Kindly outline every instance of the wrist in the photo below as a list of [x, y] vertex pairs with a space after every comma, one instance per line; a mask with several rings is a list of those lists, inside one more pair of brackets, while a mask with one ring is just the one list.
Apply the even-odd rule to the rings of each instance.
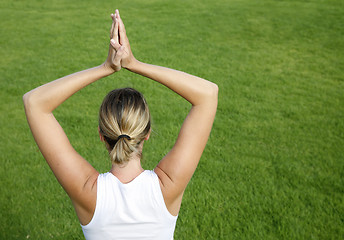
[[138, 61], [135, 57], [130, 63], [131, 64], [128, 64], [125, 68], [130, 71], [132, 72], [136, 72], [137, 67], [143, 62]]
[[107, 64], [107, 62], [105, 62], [99, 66], [106, 75], [110, 75], [114, 73], [115, 73], [115, 71], [112, 67]]

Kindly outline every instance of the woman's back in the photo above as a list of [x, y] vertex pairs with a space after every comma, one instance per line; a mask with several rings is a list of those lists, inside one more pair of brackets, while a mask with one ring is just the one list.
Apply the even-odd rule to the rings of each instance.
[[100, 174], [97, 183], [97, 199], [96, 208], [91, 222], [87, 225], [82, 227], [85, 237], [89, 240], [112, 239], [142, 239], [159, 240], [164, 239], [168, 240], [173, 239], [173, 235], [177, 219], [177, 216], [174, 216], [169, 213], [164, 202], [163, 196], [160, 188], [158, 176], [152, 171], [146, 170], [129, 183], [124, 184], [115, 176], [111, 173]]

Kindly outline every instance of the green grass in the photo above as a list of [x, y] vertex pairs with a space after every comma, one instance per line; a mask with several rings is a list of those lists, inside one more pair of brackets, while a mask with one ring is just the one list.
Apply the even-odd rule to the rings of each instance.
[[[211, 136], [198, 168], [185, 194], [175, 233], [175, 239], [344, 239], [344, 17], [344, 5], [341, 0], [315, 1], [240, 0], [132, 1], [0, 1], [0, 57], [1, 164], [0, 173], [0, 239], [83, 239], [83, 235], [70, 201], [50, 171], [34, 142], [26, 122], [21, 98], [23, 94], [33, 88], [67, 74], [100, 64], [106, 58], [110, 23], [109, 15], [116, 8], [120, 9], [135, 56], [142, 61], [174, 68], [195, 74], [217, 83], [220, 89], [218, 111]], [[145, 146], [144, 167], [151, 170], [173, 144], [181, 123], [190, 106], [169, 90], [146, 79], [124, 71], [98, 82], [78, 93], [57, 109], [56, 114], [75, 148], [101, 172], [108, 171], [110, 165], [105, 149], [97, 137], [97, 115], [99, 106], [106, 93], [113, 88], [131, 86], [143, 92], [149, 104], [153, 117], [154, 134]]]

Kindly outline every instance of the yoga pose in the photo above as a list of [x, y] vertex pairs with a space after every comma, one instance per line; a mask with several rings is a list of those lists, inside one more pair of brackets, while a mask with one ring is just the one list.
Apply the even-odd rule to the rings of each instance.
[[[111, 14], [112, 23], [108, 56], [105, 62], [99, 66], [66, 76], [41, 86], [27, 93], [23, 97], [27, 119], [34, 138], [41, 152], [58, 180], [71, 199], [86, 239], [172, 239], [184, 191], [198, 164], [210, 133], [216, 112], [218, 89], [217, 85], [201, 78], [171, 69], [147, 64], [139, 61], [133, 56], [122, 20], [117, 9], [115, 14]], [[191, 103], [191, 109], [182, 125], [178, 136], [173, 147], [153, 170], [144, 170], [141, 165], [141, 156], [144, 142], [149, 139], [151, 129], [150, 114], [147, 104], [141, 93], [131, 88], [117, 89], [110, 92], [104, 99], [99, 112], [99, 134], [109, 153], [112, 163], [112, 168], [108, 173], [100, 174], [81, 156], [74, 150], [62, 128], [53, 115], [53, 110], [79, 90], [98, 80], [121, 70], [121, 67], [146, 77], [164, 85]]]

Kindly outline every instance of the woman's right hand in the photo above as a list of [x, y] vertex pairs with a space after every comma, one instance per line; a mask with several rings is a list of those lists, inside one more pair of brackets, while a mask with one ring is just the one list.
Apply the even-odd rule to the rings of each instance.
[[[113, 21], [113, 27], [111, 33], [112, 36], [110, 42], [111, 46], [115, 49], [116, 53], [121, 60], [120, 61], [120, 67], [130, 69], [130, 67], [136, 60], [132, 53], [129, 42], [126, 32], [124, 24], [121, 18], [118, 10], [116, 8], [115, 14], [111, 14]], [[118, 65], [118, 62], [114, 62], [115, 65]]]

